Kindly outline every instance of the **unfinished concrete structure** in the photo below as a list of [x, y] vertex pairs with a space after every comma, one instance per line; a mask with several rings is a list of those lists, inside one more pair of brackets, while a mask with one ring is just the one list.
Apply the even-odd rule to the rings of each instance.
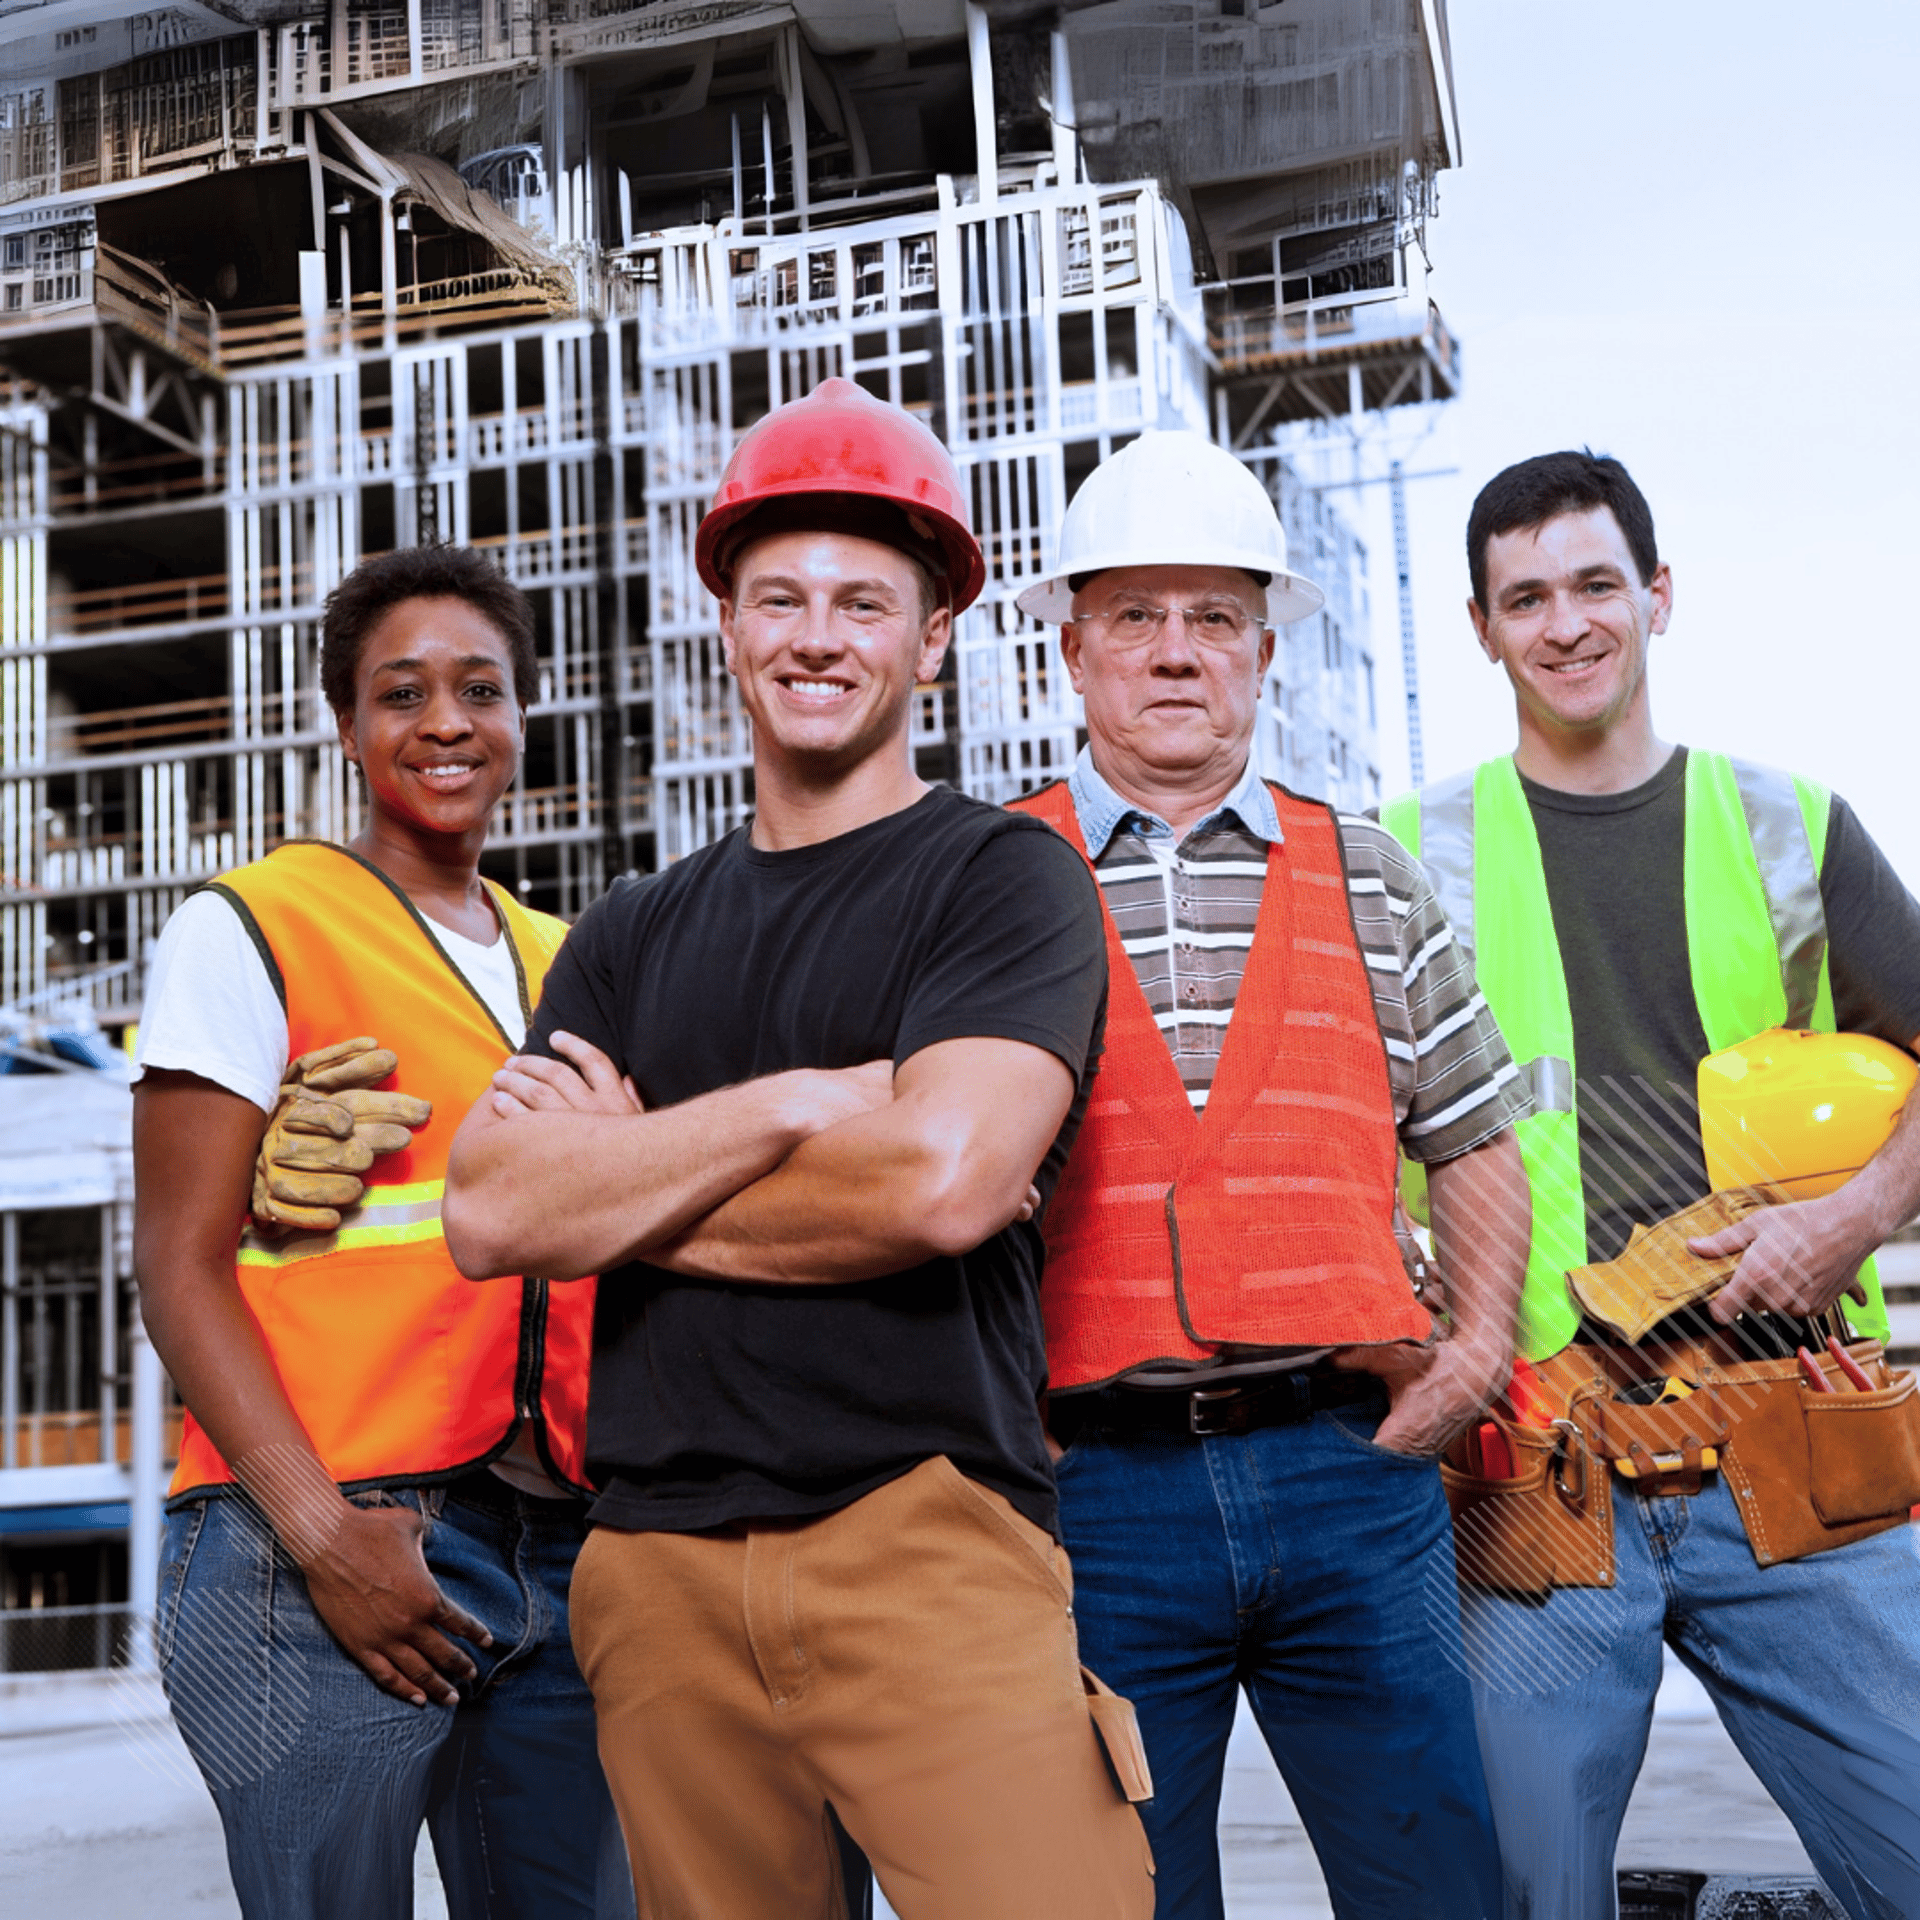
[[925, 414], [969, 476], [994, 584], [963, 623], [949, 684], [923, 698], [916, 736], [925, 771], [999, 798], [1059, 769], [1072, 754], [1077, 711], [1049, 647], [1012, 610], [1080, 476], [1143, 425], [1183, 423], [1217, 430], [1265, 471], [1334, 607], [1287, 637], [1263, 746], [1272, 771], [1354, 801], [1372, 798], [1364, 563], [1346, 527], [1290, 483], [1272, 436], [1288, 420], [1451, 392], [1452, 348], [1403, 304], [1369, 333], [1367, 301], [1395, 295], [1453, 142], [1443, 12], [1429, 0], [1132, 0], [1064, 9], [940, 0], [713, 0], [695, 7], [599, 0], [224, 0], [130, 15], [90, 0], [0, 8], [0, 598], [0, 1002], [83, 984], [110, 1023], [136, 1008], [146, 947], [187, 886], [290, 835], [351, 833], [357, 807], [314, 682], [315, 619], [328, 588], [365, 553], [440, 536], [488, 546], [539, 603], [545, 671], [523, 782], [503, 815], [488, 864], [539, 904], [572, 914], [615, 873], [673, 858], [736, 822], [750, 802], [747, 741], [690, 556], [692, 527], [736, 433], [766, 408], [836, 371]]
[[[926, 417], [965, 474], [993, 577], [914, 725], [922, 771], [999, 799], [1065, 769], [1079, 716], [1051, 639], [1018, 616], [1012, 598], [1046, 563], [1067, 498], [1095, 463], [1147, 425], [1193, 425], [1239, 449], [1279, 499], [1300, 564], [1329, 588], [1327, 613], [1286, 632], [1259, 736], [1268, 771], [1353, 804], [1378, 794], [1365, 553], [1326, 495], [1299, 484], [1288, 451], [1302, 424], [1451, 394], [1456, 354], [1405, 270], [1456, 142], [1440, 0], [987, 0], [200, 0], [133, 14], [100, 0], [0, 1], [0, 1009], [31, 1016], [85, 998], [109, 1028], [136, 1016], [150, 942], [189, 887], [291, 835], [348, 836], [360, 805], [316, 685], [317, 626], [324, 595], [365, 554], [441, 537], [485, 547], [537, 604], [543, 678], [522, 779], [501, 814], [486, 866], [537, 905], [572, 915], [618, 873], [673, 859], [736, 823], [751, 804], [749, 741], [691, 556], [693, 530], [737, 434], [770, 406], [840, 373]], [[71, 1255], [102, 1240], [96, 1212], [7, 1260], [0, 1504], [0, 1613], [22, 1597], [18, 1507], [72, 1512], [72, 1552], [91, 1553], [142, 1443], [124, 1418], [142, 1355], [124, 1259]], [[122, 1338], [48, 1334], [90, 1289], [119, 1296]]]

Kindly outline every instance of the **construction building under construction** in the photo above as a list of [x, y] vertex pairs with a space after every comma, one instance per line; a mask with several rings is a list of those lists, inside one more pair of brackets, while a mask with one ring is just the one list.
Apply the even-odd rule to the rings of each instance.
[[[501, 810], [485, 865], [535, 905], [572, 916], [619, 873], [670, 861], [736, 824], [752, 805], [749, 740], [691, 552], [695, 527], [739, 432], [832, 373], [917, 412], [949, 446], [968, 485], [991, 584], [960, 624], [945, 683], [920, 693], [913, 737], [923, 773], [1005, 799], [1070, 764], [1079, 714], [1050, 637], [1017, 614], [1013, 596], [1046, 568], [1066, 500], [1095, 464], [1146, 426], [1195, 426], [1239, 450], [1279, 500], [1298, 565], [1329, 590], [1326, 612], [1284, 633], [1266, 694], [1260, 750], [1267, 772], [1352, 805], [1379, 797], [1366, 555], [1349, 526], [1289, 460], [1299, 434], [1453, 394], [1458, 355], [1417, 281], [1435, 178], [1456, 156], [1443, 0], [403, 0], [200, 0], [134, 13], [100, 0], [0, 2], [0, 998], [18, 1017], [83, 1000], [109, 1030], [136, 1017], [151, 942], [190, 887], [295, 835], [350, 836], [361, 805], [317, 685], [317, 632], [325, 595], [362, 557], [406, 543], [457, 539], [492, 553], [538, 608], [542, 673], [521, 781]], [[124, 1472], [129, 1375], [126, 1265], [110, 1220], [59, 1285], [100, 1309], [37, 1345], [22, 1334], [39, 1280], [9, 1252], [0, 1473], [45, 1464]]]
[[739, 430], [828, 374], [843, 374], [926, 417], [967, 476], [993, 583], [961, 626], [948, 684], [924, 694], [915, 730], [923, 771], [998, 799], [1062, 768], [1075, 748], [1076, 706], [1046, 637], [1016, 615], [1012, 597], [1044, 564], [1067, 497], [1093, 464], [1146, 425], [1197, 425], [1238, 444], [1276, 488], [1301, 565], [1330, 588], [1327, 613], [1289, 632], [1274, 671], [1266, 764], [1306, 789], [1366, 802], [1377, 783], [1364, 558], [1323, 495], [1289, 486], [1272, 434], [1297, 418], [1448, 394], [1454, 350], [1427, 310], [1392, 301], [1453, 142], [1442, 8], [1425, 0], [1134, 0], [1067, 8], [953, 1], [220, 0], [133, 14], [90, 0], [0, 6], [0, 595], [0, 1004], [85, 988], [109, 1026], [137, 1009], [147, 947], [187, 887], [290, 836], [351, 834], [358, 806], [314, 674], [320, 603], [359, 558], [403, 543], [452, 538], [490, 550], [540, 608], [543, 675], [522, 783], [503, 810], [487, 864], [539, 905], [571, 916], [617, 873], [672, 859], [735, 824], [751, 804], [748, 741], [691, 555], [693, 529]]

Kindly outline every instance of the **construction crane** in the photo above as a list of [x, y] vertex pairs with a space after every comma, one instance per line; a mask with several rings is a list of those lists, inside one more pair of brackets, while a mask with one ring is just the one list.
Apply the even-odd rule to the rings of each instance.
[[1396, 458], [1390, 464], [1389, 481], [1393, 522], [1405, 712], [1411, 784], [1416, 789], [1424, 785], [1424, 754], [1420, 712], [1417, 652], [1412, 591], [1405, 484], [1402, 462]]

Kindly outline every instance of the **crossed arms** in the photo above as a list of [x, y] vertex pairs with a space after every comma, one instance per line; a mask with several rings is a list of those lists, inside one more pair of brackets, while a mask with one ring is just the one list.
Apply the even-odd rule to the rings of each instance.
[[867, 1280], [968, 1251], [1031, 1210], [1031, 1182], [1071, 1106], [1076, 1080], [1063, 1060], [1031, 1043], [991, 1038], [950, 1039], [920, 1049], [896, 1069], [884, 1060], [849, 1069], [784, 1071], [648, 1112], [603, 1053], [570, 1035], [553, 1035], [564, 1061], [518, 1055], [463, 1122], [452, 1149], [443, 1223], [458, 1267], [474, 1280], [526, 1273], [573, 1279], [635, 1259], [695, 1277], [802, 1285]]

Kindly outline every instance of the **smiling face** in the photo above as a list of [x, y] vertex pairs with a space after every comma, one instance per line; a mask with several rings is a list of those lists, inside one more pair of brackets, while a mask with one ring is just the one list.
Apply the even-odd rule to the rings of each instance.
[[734, 595], [720, 604], [725, 657], [754, 725], [756, 762], [777, 761], [810, 779], [841, 777], [879, 755], [905, 757], [913, 687], [936, 679], [951, 631], [951, 613], [943, 606], [926, 610], [923, 576], [911, 560], [891, 546], [850, 534], [790, 531], [754, 541], [742, 549], [733, 568]]
[[437, 596], [409, 598], [394, 605], [368, 631], [356, 664], [354, 707], [337, 716], [343, 748], [364, 772], [377, 827], [417, 840], [483, 839], [490, 814], [518, 770], [525, 720], [514, 696], [512, 663], [507, 641], [491, 621], [464, 599]]
[[[1073, 598], [1073, 620], [1061, 629], [1061, 649], [1075, 688], [1082, 694], [1095, 759], [1102, 773], [1122, 794], [1172, 818], [1164, 797], [1176, 793], [1208, 797], [1228, 790], [1244, 768], [1251, 741], [1261, 681], [1273, 653], [1274, 635], [1264, 624], [1264, 596], [1250, 575], [1233, 568], [1156, 566], [1107, 570], [1097, 575]], [[1153, 632], [1150, 609], [1196, 609], [1199, 622], [1171, 615]]]
[[1487, 541], [1486, 607], [1469, 601], [1469, 611], [1482, 648], [1507, 674], [1519, 703], [1521, 728], [1555, 744], [1601, 740], [1624, 729], [1649, 726], [1645, 678], [1649, 638], [1666, 630], [1671, 607], [1672, 583], [1664, 563], [1643, 583], [1625, 537], [1608, 507], [1560, 514], [1540, 525], [1495, 535]]

